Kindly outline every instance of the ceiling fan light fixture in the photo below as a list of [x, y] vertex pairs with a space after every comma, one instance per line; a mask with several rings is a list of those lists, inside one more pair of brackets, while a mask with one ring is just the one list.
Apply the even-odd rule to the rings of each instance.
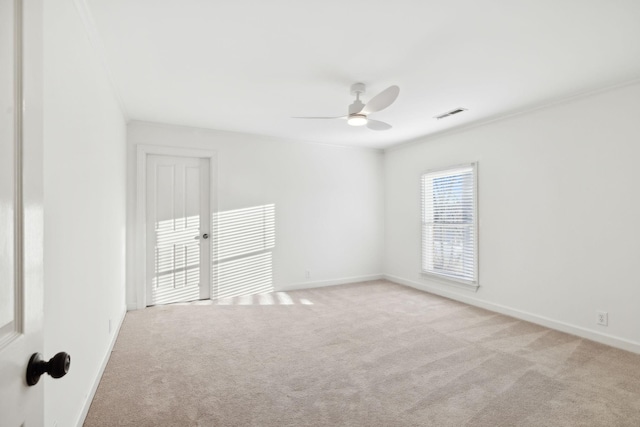
[[393, 85], [382, 91], [372, 98], [365, 104], [360, 99], [360, 95], [366, 92], [364, 83], [357, 83], [351, 86], [351, 94], [357, 96], [353, 103], [349, 105], [347, 116], [329, 117], [292, 117], [298, 119], [339, 119], [346, 120], [349, 126], [361, 127], [366, 126], [369, 130], [382, 131], [393, 128], [390, 124], [378, 120], [368, 119], [368, 115], [382, 110], [388, 107], [395, 101], [399, 94], [399, 90], [398, 86]]
[[353, 114], [347, 119], [347, 123], [352, 126], [361, 126], [366, 125], [368, 120], [366, 116], [361, 114]]

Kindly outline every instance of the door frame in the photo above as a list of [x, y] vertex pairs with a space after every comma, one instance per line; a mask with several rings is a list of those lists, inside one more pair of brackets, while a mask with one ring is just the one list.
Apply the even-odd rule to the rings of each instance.
[[[162, 155], [184, 157], [204, 158], [209, 160], [209, 177], [210, 207], [209, 216], [214, 220], [213, 214], [217, 211], [217, 151], [195, 148], [138, 144], [136, 148], [136, 206], [135, 251], [134, 273], [136, 300], [135, 309], [144, 309], [147, 305], [147, 273], [146, 262], [147, 252], [146, 219], [147, 187], [146, 182], [147, 160], [149, 155]], [[216, 234], [212, 228], [210, 232], [211, 240], [211, 255], [208, 268], [212, 272], [212, 261], [217, 249]], [[215, 278], [212, 273], [209, 285], [213, 290]]]

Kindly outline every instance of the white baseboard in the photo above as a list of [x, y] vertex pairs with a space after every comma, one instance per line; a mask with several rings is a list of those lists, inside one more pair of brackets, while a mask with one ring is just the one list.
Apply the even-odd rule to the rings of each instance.
[[137, 303], [134, 303], [128, 302], [126, 306], [126, 311], [132, 311], [140, 309]]
[[82, 427], [90, 408], [92, 402], [98, 387], [116, 341], [121, 327], [123, 323], [127, 310], [123, 310], [118, 320], [116, 327], [111, 335], [111, 341], [93, 385], [85, 401], [82, 411], [76, 424], [77, 427]]
[[318, 281], [312, 281], [292, 284], [277, 288], [277, 291], [287, 291], [308, 289], [322, 287], [332, 286], [353, 283], [376, 280], [380, 280], [384, 278], [384, 275], [380, 274], [373, 275], [357, 276], [352, 277]]
[[470, 295], [468, 296], [457, 293], [447, 291], [427, 284], [414, 281], [391, 275], [384, 274], [384, 279], [396, 283], [465, 303], [536, 324], [591, 340], [600, 343], [636, 353], [640, 353], [640, 343], [623, 338], [588, 329], [520, 310], [482, 300]]

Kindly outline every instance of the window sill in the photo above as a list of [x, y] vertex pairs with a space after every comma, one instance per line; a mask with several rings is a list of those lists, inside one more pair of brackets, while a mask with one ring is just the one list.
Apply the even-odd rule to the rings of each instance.
[[479, 285], [477, 282], [472, 282], [447, 276], [429, 273], [423, 271], [419, 273], [423, 280], [427, 280], [435, 282], [441, 284], [454, 287], [456, 288], [474, 292], [477, 292]]

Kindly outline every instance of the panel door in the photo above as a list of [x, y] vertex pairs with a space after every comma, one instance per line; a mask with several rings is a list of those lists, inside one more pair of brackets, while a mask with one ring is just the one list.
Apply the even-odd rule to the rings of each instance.
[[149, 155], [147, 159], [147, 204], [146, 208], [147, 236], [147, 305], [151, 305], [190, 301], [210, 298], [211, 255], [209, 185], [209, 159], [158, 155]]
[[43, 381], [30, 388], [26, 383], [26, 368], [31, 354], [43, 351], [42, 325], [43, 321], [43, 280], [42, 183], [42, 94], [41, 90], [42, 32], [42, 6], [40, 0], [0, 0], [0, 425], [10, 427], [27, 426], [41, 426], [43, 422]]

